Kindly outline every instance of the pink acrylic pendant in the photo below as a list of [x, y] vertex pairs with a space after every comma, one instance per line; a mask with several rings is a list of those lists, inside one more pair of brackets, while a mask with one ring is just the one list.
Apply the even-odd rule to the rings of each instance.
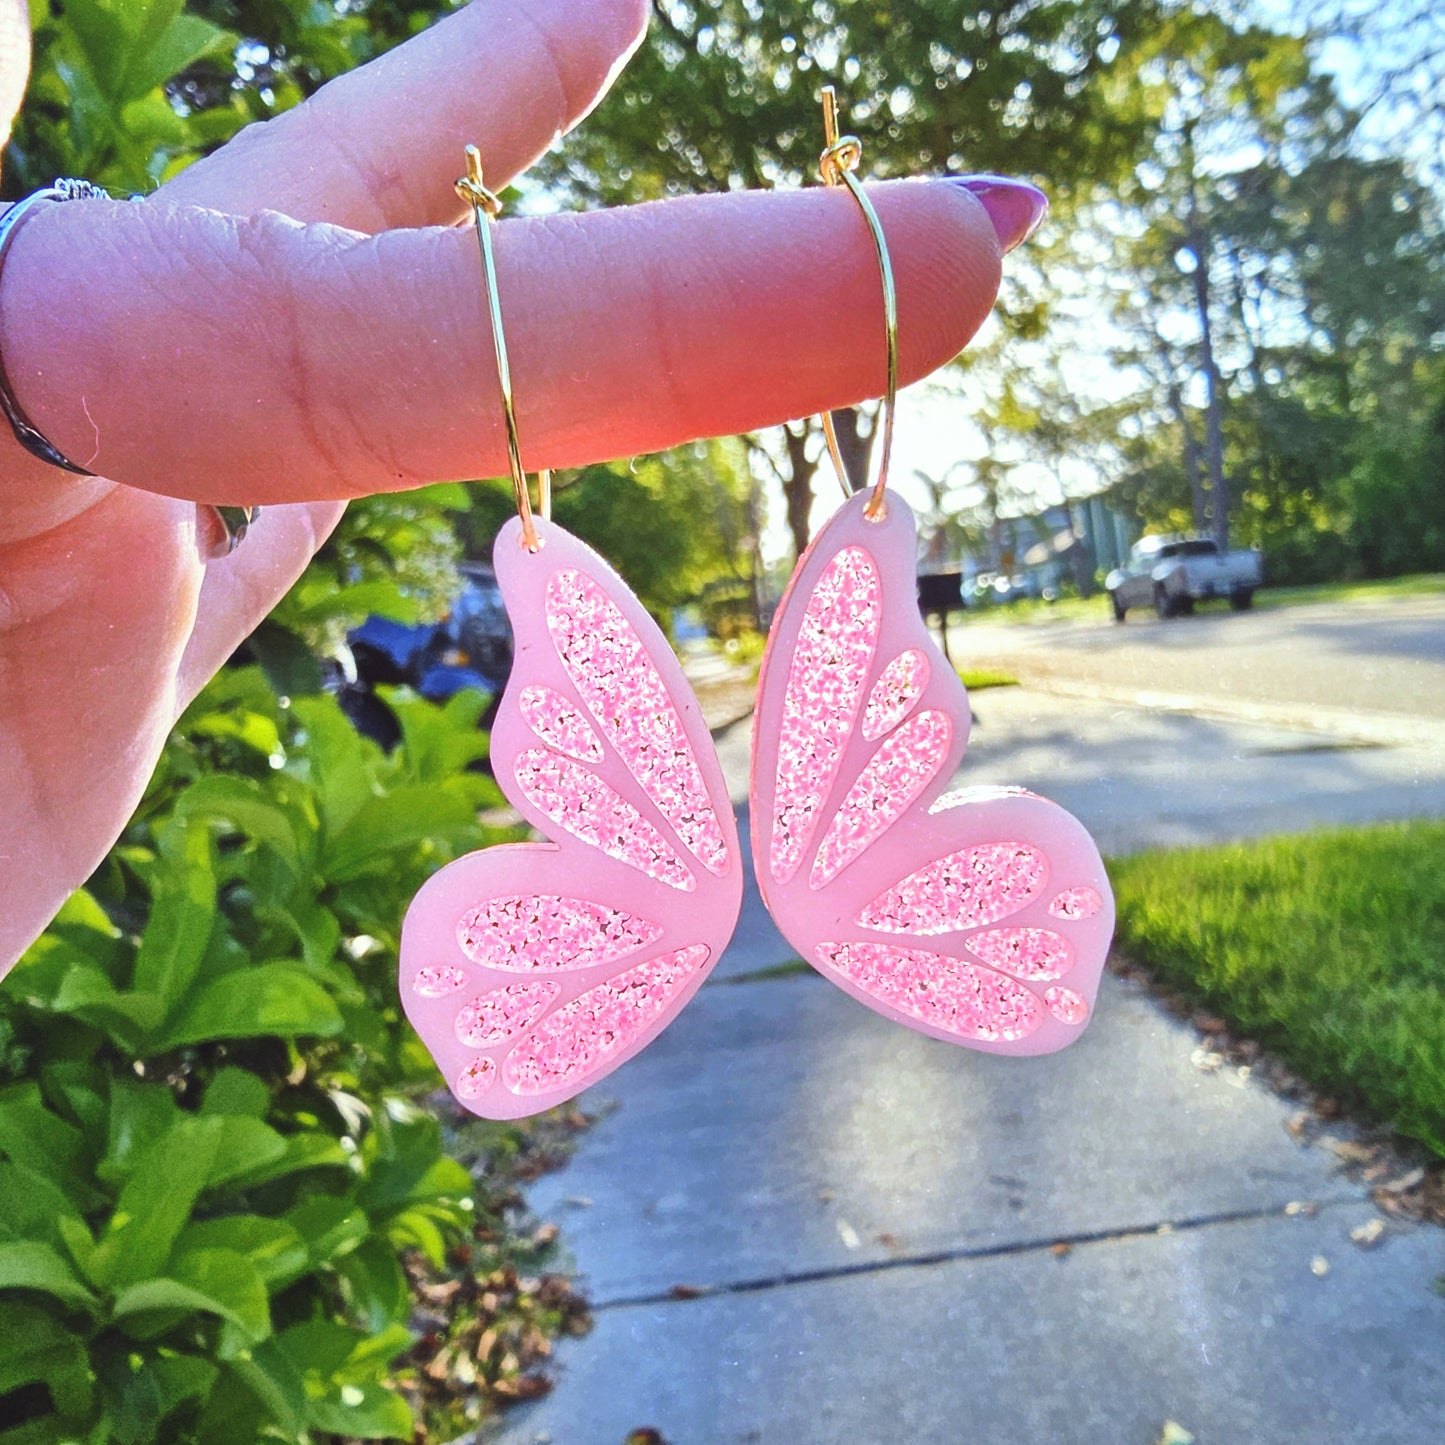
[[470, 1111], [494, 1119], [522, 1118], [568, 1100], [630, 1058], [660, 1033], [701, 985], [731, 936], [741, 904], [742, 876], [734, 817], [712, 741], [681, 668], [658, 628], [616, 574], [589, 548], [553, 524], [537, 522], [542, 548], [527, 551], [516, 519], [502, 529], [494, 549], [495, 570], [515, 631], [515, 662], [491, 735], [491, 757], [498, 784], [515, 807], [553, 842], [500, 845], [465, 856], [441, 870], [416, 894], [402, 929], [399, 984], [405, 1010], [457, 1099]]
[[865, 518], [866, 492], [848, 500], [805, 552], [773, 624], [762, 666], [753, 738], [751, 820], [756, 871], [764, 899], [783, 933], [824, 976], [879, 1013], [933, 1037], [988, 1052], [1033, 1055], [1055, 1051], [1078, 1037], [1092, 1013], [1113, 924], [1113, 899], [1098, 851], [1080, 823], [1056, 805], [1021, 789], [969, 788], [944, 792], [965, 751], [970, 715], [965, 689], [928, 634], [916, 601], [914, 517], [904, 501], [891, 491], [878, 521]]

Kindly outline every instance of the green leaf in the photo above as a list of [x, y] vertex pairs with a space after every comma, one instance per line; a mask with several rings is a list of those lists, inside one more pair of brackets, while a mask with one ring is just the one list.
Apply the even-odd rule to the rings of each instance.
[[184, 1044], [231, 1038], [246, 1038], [272, 1035], [284, 1038], [331, 1036], [341, 1031], [342, 1019], [334, 1001], [304, 972], [292, 964], [270, 963], [228, 974], [198, 988], [157, 1046], [168, 1049]]
[[[119, 93], [124, 98], [135, 98], [147, 95], [202, 57], [228, 48], [233, 38], [218, 27], [196, 16], [180, 13], [153, 37], [145, 36], [133, 50], [119, 82]], [[164, 11], [168, 6], [154, 6], [156, 10]]]
[[61, 1119], [45, 1105], [39, 1087], [33, 1083], [23, 1083], [0, 1090], [0, 1155], [6, 1156], [12, 1164], [49, 1181], [82, 1209], [88, 1205], [90, 1192], [85, 1141], [79, 1130]]
[[40, 1067], [40, 1082], [43, 1093], [51, 1108], [68, 1123], [80, 1129], [87, 1138], [99, 1137], [105, 1129], [108, 1113], [108, 1087], [109, 1071], [98, 1060], [53, 1058]]
[[65, 973], [50, 1003], [53, 1012], [68, 1014], [103, 1031], [112, 1041], [128, 1052], [139, 1049], [147, 1036], [164, 1018], [165, 1003], [158, 995], [148, 992], [121, 992], [100, 968], [90, 963], [75, 963]]
[[201, 1109], [202, 1115], [225, 1115], [264, 1118], [270, 1106], [270, 1090], [259, 1076], [243, 1068], [228, 1066], [217, 1071], [205, 1091]]
[[0, 1338], [6, 1345], [0, 1352], [0, 1396], [33, 1382], [46, 1384], [56, 1410], [63, 1420], [79, 1419], [90, 1410], [93, 1394], [88, 1359], [83, 1342], [70, 1328], [43, 1309], [18, 1300], [0, 1299]]
[[231, 1249], [205, 1248], [178, 1254], [168, 1267], [166, 1276], [138, 1281], [119, 1292], [113, 1307], [113, 1316], [118, 1319], [175, 1311], [203, 1311], [229, 1321], [253, 1344], [270, 1334], [269, 1296], [258, 1268], [245, 1256]]
[[111, 939], [119, 937], [120, 933], [91, 893], [83, 888], [72, 893], [61, 907], [52, 923], [52, 927], [76, 927], [89, 929]]
[[317, 1196], [302, 1203], [288, 1213], [286, 1221], [297, 1233], [303, 1242], [313, 1265], [326, 1264], [356, 1248], [371, 1235], [372, 1225], [366, 1215], [348, 1198], [325, 1196]]
[[[273, 1407], [261, 1399], [264, 1376], [248, 1353], [223, 1361], [218, 1377], [208, 1396], [194, 1433], [194, 1439], [207, 1445], [256, 1445], [274, 1433], [266, 1428], [273, 1425], [286, 1441], [295, 1441], [304, 1424], [304, 1387], [299, 1377], [293, 1382], [301, 1400], [289, 1401], [277, 1394]], [[257, 1352], [268, 1350], [273, 1342], [267, 1341], [257, 1348]], [[263, 1387], [275, 1391], [268, 1380]]]
[[210, 1175], [221, 1141], [223, 1120], [216, 1118], [186, 1118], [173, 1125], [139, 1156], [97, 1246], [91, 1272], [95, 1283], [120, 1288], [160, 1274], [174, 1245]]
[[316, 899], [297, 895], [285, 907], [277, 911], [279, 919], [293, 929], [300, 941], [305, 962], [314, 969], [330, 964], [341, 942], [342, 931], [335, 914]]
[[307, 1419], [312, 1428], [368, 1439], [410, 1439], [414, 1429], [410, 1411], [400, 1397], [392, 1394], [377, 1379], [392, 1359], [409, 1345], [412, 1336], [404, 1329], [384, 1330], [381, 1354], [366, 1333], [328, 1321], [313, 1321], [289, 1327], [263, 1348], [285, 1360], [288, 1371], [304, 1377], [308, 1399]]
[[224, 1185], [240, 1187], [259, 1176], [265, 1176], [286, 1154], [285, 1138], [262, 1120], [244, 1116], [211, 1115], [203, 1117], [219, 1126], [217, 1147], [204, 1185], [205, 1189], [217, 1189]]
[[297, 698], [291, 710], [305, 732], [302, 749], [326, 833], [333, 834], [345, 827], [363, 804], [374, 797], [376, 790], [368, 766], [381, 761], [380, 749], [357, 733], [332, 697]]
[[0, 1239], [37, 1239], [59, 1247], [65, 1243], [62, 1226], [68, 1221], [80, 1227], [76, 1211], [80, 1206], [57, 1187], [53, 1181], [21, 1166], [0, 1161]]
[[453, 831], [469, 829], [475, 822], [474, 810], [468, 801], [439, 786], [418, 785], [401, 787], [361, 804], [347, 825], [332, 835], [324, 854], [324, 871], [333, 881], [342, 882], [359, 877], [370, 870], [395, 868], [394, 854]]
[[336, 1270], [346, 1284], [353, 1313], [365, 1321], [369, 1330], [375, 1332], [394, 1322], [403, 1322], [409, 1318], [412, 1302], [409, 1285], [395, 1252], [386, 1240], [372, 1237], [337, 1262]]
[[118, 1445], [152, 1445], [160, 1436], [160, 1425], [173, 1410], [190, 1399], [205, 1399], [218, 1377], [217, 1365], [196, 1356], [150, 1354], [139, 1369], [123, 1355], [113, 1359], [109, 1370], [97, 1371], [106, 1387], [110, 1438]]
[[61, 1214], [55, 1220], [56, 1233], [74, 1264], [84, 1277], [92, 1283], [96, 1283], [95, 1269], [97, 1243], [83, 1220], [77, 1217]]
[[293, 873], [300, 872], [302, 856], [292, 818], [286, 809], [274, 802], [261, 785], [249, 779], [234, 775], [212, 775], [201, 779], [189, 787], [177, 801], [175, 811], [177, 818], [201, 818], [224, 824], [275, 851]]
[[249, 1188], [295, 1173], [316, 1169], [350, 1169], [353, 1157], [345, 1151], [334, 1137], [321, 1131], [308, 1131], [283, 1137], [285, 1146], [283, 1153], [270, 1163], [248, 1174], [242, 1182]]
[[66, 1305], [91, 1310], [98, 1305], [97, 1299], [78, 1277], [66, 1259], [50, 1246], [38, 1241], [18, 1240], [0, 1244], [0, 1289], [31, 1289], [52, 1295]]
[[255, 1266], [262, 1279], [273, 1292], [285, 1287], [308, 1271], [312, 1263], [306, 1244], [292, 1224], [252, 1213], [193, 1223], [182, 1234], [177, 1245], [178, 1253], [206, 1249], [224, 1249], [243, 1255]]
[[[155, 0], [136, 0], [131, 5], [125, 0], [70, 0], [66, 7], [66, 20], [78, 46], [79, 54], [101, 97], [112, 101], [119, 98], [119, 82], [134, 42], [136, 29], [144, 20], [145, 13], [154, 8]], [[179, 0], [174, 0], [174, 10], [180, 10]], [[173, 0], [162, 0], [169, 5]]]
[[325, 1397], [311, 1402], [310, 1423], [318, 1429], [362, 1439], [412, 1439], [415, 1427], [411, 1410], [403, 1399], [379, 1384], [359, 1384], [343, 1383]]
[[278, 695], [293, 698], [317, 694], [322, 691], [323, 677], [320, 663], [315, 653], [299, 634], [269, 618], [248, 639], [250, 649]]
[[162, 866], [157, 871], [151, 913], [140, 942], [132, 983], [138, 992], [158, 994], [168, 1015], [177, 1006], [195, 977], [208, 946], [215, 919], [215, 882], [212, 844], [207, 828], [190, 826], [179, 817], [161, 834]]
[[118, 1183], [127, 1177], [136, 1162], [153, 1143], [184, 1117], [170, 1089], [158, 1084], [148, 1084], [119, 1077], [111, 1085], [107, 1129], [107, 1151], [97, 1170], [98, 1176], [107, 1183]]
[[439, 1127], [432, 1118], [418, 1118], [397, 1122], [383, 1118], [366, 1142], [364, 1153], [369, 1168], [357, 1191], [357, 1202], [372, 1218], [385, 1219], [413, 1206], [439, 1201], [458, 1201], [471, 1198], [474, 1185], [466, 1170], [442, 1151]]
[[488, 756], [489, 736], [476, 727], [487, 702], [486, 695], [473, 689], [462, 689], [440, 707], [419, 698], [408, 689], [386, 688], [380, 690], [397, 718], [402, 732], [402, 754], [409, 779], [419, 783], [448, 783], [473, 762]]
[[314, 1320], [293, 1325], [278, 1334], [275, 1341], [275, 1348], [297, 1372], [316, 1381], [329, 1381], [341, 1373], [365, 1338], [364, 1334], [354, 1327], [330, 1320]]
[[424, 504], [451, 511], [467, 511], [471, 504], [470, 488], [461, 483], [435, 483], [410, 491], [409, 500], [414, 504]]

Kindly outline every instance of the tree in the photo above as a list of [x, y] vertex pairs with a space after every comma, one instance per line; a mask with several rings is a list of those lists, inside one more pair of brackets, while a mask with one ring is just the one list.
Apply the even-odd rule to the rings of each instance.
[[[1156, 0], [1085, 0], [1069, 5], [920, 0], [884, 5], [795, 0], [763, 6], [747, 0], [656, 0], [650, 38], [590, 122], [542, 167], [547, 179], [580, 202], [612, 205], [689, 192], [800, 184], [814, 174], [821, 145], [817, 95], [823, 82], [837, 81], [851, 127], [865, 137], [868, 173], [879, 177], [964, 169], [1055, 177], [1064, 191], [1128, 167], [1146, 118], [1119, 119], [1106, 97], [1106, 80], [1154, 25], [1160, 7]], [[821, 450], [815, 422], [797, 421], [758, 464], [777, 473], [796, 549], [806, 546], [812, 485]], [[837, 418], [849, 471], [856, 477], [867, 469], [873, 436], [871, 411]]]

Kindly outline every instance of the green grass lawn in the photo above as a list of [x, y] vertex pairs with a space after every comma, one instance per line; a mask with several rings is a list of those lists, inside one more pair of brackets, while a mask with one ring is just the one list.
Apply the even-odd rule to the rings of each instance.
[[1256, 594], [1255, 606], [1287, 606], [1323, 602], [1344, 602], [1381, 600], [1399, 597], [1437, 596], [1445, 593], [1445, 574], [1427, 573], [1374, 581], [1329, 583], [1305, 587], [1267, 587]]
[[993, 688], [1019, 685], [1019, 679], [1011, 674], [991, 669], [958, 669], [959, 675], [967, 689], [974, 692]]
[[1295, 836], [1216, 848], [1145, 853], [1113, 862], [1110, 870], [1119, 899], [1119, 941], [1130, 956], [1255, 1038], [1316, 1087], [1445, 1155], [1445, 822], [1413, 822]]

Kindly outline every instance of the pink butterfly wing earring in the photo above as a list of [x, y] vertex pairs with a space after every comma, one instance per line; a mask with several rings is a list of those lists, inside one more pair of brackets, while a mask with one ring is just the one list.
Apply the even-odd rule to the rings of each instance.
[[715, 750], [691, 689], [659, 629], [614, 571], [588, 547], [549, 521], [549, 478], [541, 473], [542, 516], [534, 519], [521, 463], [489, 225], [501, 206], [483, 185], [478, 152], [468, 147], [468, 175], [457, 188], [473, 208], [504, 405], [511, 468], [519, 515], [498, 533], [493, 561], [515, 635], [515, 661], [491, 735], [492, 768], [504, 793], [533, 826], [558, 841], [499, 845], [459, 859], [435, 874], [414, 898], [401, 931], [400, 988], [404, 1009], [459, 1103], [493, 1120], [528, 1116], [576, 1096], [650, 1043], [696, 992], [730, 939], [741, 905], [742, 873], [734, 818]]
[[[850, 496], [802, 556], [772, 626], [762, 666], [753, 736], [751, 796], [752, 842], [760, 890], [781, 931], [824, 976], [877, 1012], [933, 1037], [987, 1052], [1030, 1055], [1052, 1052], [1074, 1041], [1091, 1017], [1113, 926], [1113, 898], [1099, 853], [1082, 825], [1057, 805], [1018, 788], [946, 788], [965, 751], [970, 720], [966, 690], [929, 635], [917, 605], [915, 523], [906, 502], [886, 487], [896, 382], [897, 318], [892, 274], [882, 224], [854, 175], [862, 144], [838, 133], [832, 88], [824, 91], [824, 180], [850, 189], [867, 222], [882, 270], [887, 349], [884, 431], [879, 477], [871, 490]], [[835, 468], [849, 491], [829, 416], [823, 420]]]

